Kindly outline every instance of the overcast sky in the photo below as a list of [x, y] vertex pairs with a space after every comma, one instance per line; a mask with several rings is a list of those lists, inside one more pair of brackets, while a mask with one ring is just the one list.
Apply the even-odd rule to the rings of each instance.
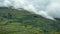
[[42, 15], [44, 17], [51, 19], [56, 18], [60, 18], [60, 0], [0, 0], [0, 7], [6, 6], [7, 7], [12, 6], [17, 9], [22, 8], [26, 9], [27, 10], [31, 10], [29, 11], [36, 13], [34, 14]]

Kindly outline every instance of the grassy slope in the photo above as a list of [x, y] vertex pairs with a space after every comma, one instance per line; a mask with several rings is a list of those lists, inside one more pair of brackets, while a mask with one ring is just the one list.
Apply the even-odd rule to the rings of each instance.
[[32, 14], [28, 12], [25, 10], [18, 10], [12, 9], [14, 10], [10, 9], [0, 9], [0, 34], [60, 34], [60, 23], [58, 22], [47, 19], [44, 18], [38, 15]]

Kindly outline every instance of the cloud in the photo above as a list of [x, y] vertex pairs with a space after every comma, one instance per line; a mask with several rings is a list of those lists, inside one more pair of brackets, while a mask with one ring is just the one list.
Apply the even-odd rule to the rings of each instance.
[[16, 9], [23, 8], [32, 12], [33, 13], [37, 14], [49, 19], [60, 18], [60, 14], [59, 16], [60, 12], [60, 0], [0, 0], [0, 6], [7, 6], [5, 7], [14, 6], [12, 7]]
[[60, 9], [59, 11], [60, 7], [60, 2], [59, 4], [58, 0], [52, 2], [47, 6], [46, 10], [48, 14], [52, 17], [56, 18], [60, 18], [59, 13], [60, 15]]

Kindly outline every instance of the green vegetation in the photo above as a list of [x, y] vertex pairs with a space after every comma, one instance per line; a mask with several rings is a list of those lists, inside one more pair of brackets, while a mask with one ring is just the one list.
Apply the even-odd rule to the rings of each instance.
[[0, 34], [60, 34], [60, 22], [55, 21], [44, 18], [39, 15], [29, 13], [27, 10], [21, 9], [23, 10], [10, 9], [0, 9]]

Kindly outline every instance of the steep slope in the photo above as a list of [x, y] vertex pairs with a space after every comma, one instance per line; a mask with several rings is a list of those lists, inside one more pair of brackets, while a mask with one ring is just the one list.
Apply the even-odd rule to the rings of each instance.
[[44, 18], [39, 15], [29, 13], [27, 10], [21, 9], [23, 10], [10, 9], [0, 9], [0, 34], [60, 34], [60, 22], [55, 21]]

